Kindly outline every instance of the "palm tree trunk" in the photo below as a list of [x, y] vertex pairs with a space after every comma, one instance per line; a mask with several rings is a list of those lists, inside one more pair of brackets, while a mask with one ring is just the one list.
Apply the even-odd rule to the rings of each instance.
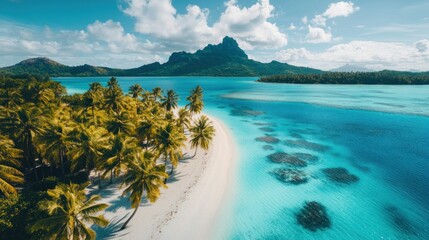
[[[164, 165], [166, 169], [167, 163], [167, 156], [165, 156]], [[168, 177], [164, 179], [164, 184], [166, 184], [168, 179]]]
[[110, 182], [111, 185], [113, 181], [113, 169], [111, 169]]
[[101, 185], [101, 178], [100, 171], [96, 171], [98, 172], [98, 180], [99, 180], [98, 184], [99, 182], [98, 186], [99, 190], [100, 190], [102, 186]]
[[63, 156], [63, 152], [61, 148], [60, 151], [60, 157], [61, 171], [63, 177], [65, 175], [64, 168]]
[[124, 230], [125, 229], [127, 225], [134, 216], [137, 211], [139, 206], [137, 206], [131, 215], [126, 221], [122, 227], [121, 226], [121, 230]]
[[92, 105], [92, 115], [95, 127], [96, 126], [97, 128], [97, 123], [95, 118], [94, 105]]
[[194, 154], [192, 157], [193, 159], [195, 157], [197, 153], [198, 148], [197, 146]]

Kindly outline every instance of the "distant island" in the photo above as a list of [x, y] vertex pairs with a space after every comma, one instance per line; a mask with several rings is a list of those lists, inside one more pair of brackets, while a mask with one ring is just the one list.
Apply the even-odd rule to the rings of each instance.
[[234, 39], [226, 36], [221, 43], [217, 45], [210, 44], [203, 49], [199, 50], [194, 53], [180, 52], [174, 52], [166, 63], [161, 64], [157, 62], [130, 69], [119, 69], [87, 65], [75, 66], [67, 66], [47, 58], [31, 58], [9, 67], [0, 68], [0, 74], [16, 76], [33, 75], [47, 75], [51, 77], [66, 77], [74, 76], [78, 77], [87, 76], [266, 76], [276, 74], [314, 74], [321, 73], [324, 71], [311, 68], [294, 66], [276, 61], [268, 63], [262, 63], [248, 58], [247, 54], [242, 50]]
[[376, 85], [374, 84], [406, 85], [422, 85], [429, 84], [429, 72], [424, 72], [418, 73], [393, 71], [383, 70], [385, 71], [373, 72], [327, 72], [319, 74], [298, 74], [278, 75], [263, 77], [257, 80], [258, 82], [271, 83], [281, 83], [304, 84], [369, 84]]

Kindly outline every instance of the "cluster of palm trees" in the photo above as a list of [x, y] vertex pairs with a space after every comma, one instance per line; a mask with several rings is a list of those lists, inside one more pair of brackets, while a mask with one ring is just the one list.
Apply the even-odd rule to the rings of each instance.
[[[186, 107], [178, 109], [178, 96], [174, 90], [168, 90], [164, 97], [162, 88], [155, 88], [151, 91], [146, 91], [138, 84], [131, 86], [128, 94], [124, 94], [116, 78], [112, 77], [104, 88], [100, 83], [92, 83], [84, 94], [67, 95], [63, 86], [56, 82], [32, 80], [20, 81], [16, 80], [1, 84], [0, 97], [0, 196], [7, 197], [11, 194], [17, 194], [16, 186], [31, 187], [31, 182], [36, 182], [47, 176], [55, 176], [60, 177], [81, 172], [93, 172], [102, 178], [109, 178], [111, 183], [115, 177], [121, 176], [121, 186], [125, 187], [124, 195], [128, 196], [132, 206], [135, 210], [123, 226], [124, 229], [137, 210], [143, 197], [153, 202], [159, 197], [161, 188], [166, 186], [167, 180], [182, 159], [185, 144], [189, 137], [190, 146], [207, 150], [215, 134], [215, 130], [208, 118], [203, 115], [193, 121], [193, 116], [201, 112], [204, 106], [202, 89], [199, 85], [191, 91]], [[43, 228], [52, 237], [62, 239], [87, 238], [93, 239], [95, 233], [85, 224], [107, 225], [107, 221], [101, 216], [93, 216], [98, 212], [105, 209], [108, 205], [96, 204], [97, 196], [86, 199], [85, 189], [86, 185], [58, 184], [56, 188], [48, 191], [49, 198], [42, 204], [50, 217], [39, 221], [32, 227], [32, 231]], [[167, 167], [171, 166], [168, 174]], [[101, 188], [101, 178], [99, 182]]]

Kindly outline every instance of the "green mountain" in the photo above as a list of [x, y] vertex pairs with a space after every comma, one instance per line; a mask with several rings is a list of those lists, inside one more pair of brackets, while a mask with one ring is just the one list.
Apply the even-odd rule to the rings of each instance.
[[59, 63], [47, 58], [30, 58], [10, 67], [0, 68], [0, 74], [13, 75], [38, 75], [61, 76], [104, 76], [111, 75], [115, 73], [119, 73], [123, 71], [121, 70], [102, 67], [97, 67], [85, 64], [80, 66], [67, 66]]
[[157, 62], [132, 69], [117, 69], [87, 65], [75, 66], [67, 66], [56, 62], [47, 58], [34, 58], [25, 60], [15, 65], [8, 67], [0, 68], [0, 74], [13, 75], [24, 75], [28, 74], [39, 75], [47, 75], [56, 77], [61, 76], [264, 76], [276, 74], [313, 74], [320, 73], [323, 71], [310, 68], [293, 66], [288, 64], [275, 61], [268, 63], [263, 63], [249, 59], [246, 53], [241, 49], [233, 38], [225, 37], [221, 43], [217, 45], [209, 45], [204, 48], [193, 53], [181, 52], [174, 52], [166, 63], [161, 64]]

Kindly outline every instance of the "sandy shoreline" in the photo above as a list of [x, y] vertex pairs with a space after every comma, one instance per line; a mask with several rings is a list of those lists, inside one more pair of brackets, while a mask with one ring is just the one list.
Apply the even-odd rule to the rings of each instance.
[[234, 167], [238, 156], [237, 147], [231, 132], [223, 122], [213, 116], [208, 116], [216, 130], [216, 135], [208, 152], [199, 149], [195, 159], [186, 159], [195, 152], [187, 147], [183, 153], [187, 153], [179, 165], [174, 174], [168, 182], [168, 189], [164, 189], [159, 199], [153, 204], [142, 202], [138, 211], [125, 230], [116, 232], [131, 212], [130, 205], [125, 198], [121, 197], [122, 190], [118, 190], [116, 183], [98, 192], [93, 192], [102, 195], [103, 201], [111, 205], [104, 215], [111, 220], [111, 226], [97, 230], [97, 239], [208, 239], [213, 238], [215, 224], [225, 201], [231, 197], [231, 188], [234, 184]]

